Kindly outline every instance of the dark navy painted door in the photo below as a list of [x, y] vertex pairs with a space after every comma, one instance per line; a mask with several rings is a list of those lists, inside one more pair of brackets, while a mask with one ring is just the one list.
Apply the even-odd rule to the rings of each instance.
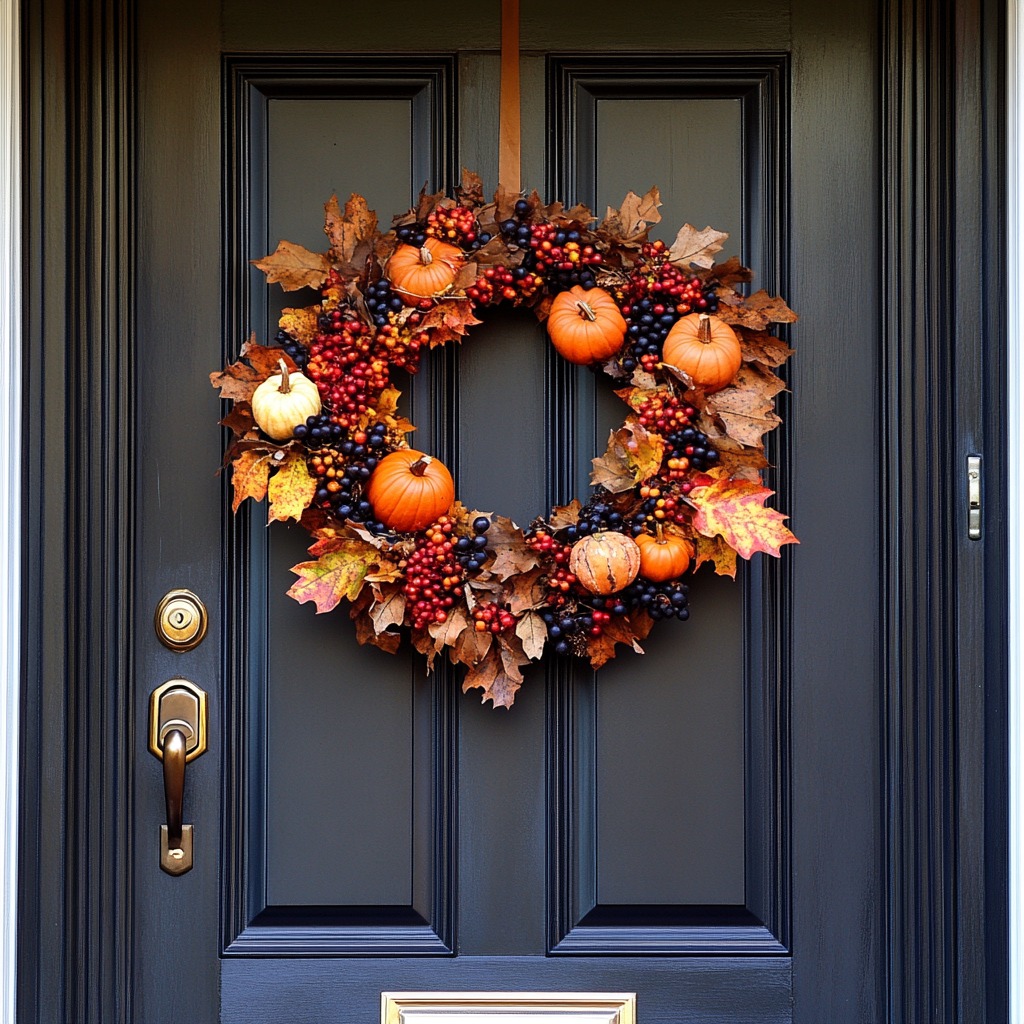
[[[159, 872], [154, 838], [162, 809], [160, 765], [138, 744], [135, 856], [138, 1021], [374, 1021], [382, 989], [637, 991], [641, 1022], [793, 1020], [795, 972], [823, 1017], [798, 1006], [799, 1021], [833, 1019], [823, 1007], [844, 1005], [848, 1020], [879, 1020], [879, 687], [875, 652], [878, 515], [871, 459], [848, 458], [841, 480], [825, 474], [841, 447], [869, 451], [874, 428], [879, 225], [868, 216], [876, 186], [875, 13], [861, 3], [807, 4], [719, 4], [713, 19], [671, 2], [627, 12], [620, 3], [525, 5], [523, 20], [523, 181], [551, 197], [603, 207], [659, 184], [665, 235], [686, 221], [728, 230], [735, 251], [802, 314], [774, 482], [804, 544], [777, 564], [755, 563], [736, 583], [709, 576], [694, 583], [692, 620], [659, 630], [644, 658], [623, 656], [602, 672], [534, 669], [510, 714], [481, 707], [446, 670], [426, 679], [418, 658], [358, 647], [344, 613], [319, 618], [284, 595], [305, 546], [300, 530], [265, 529], [258, 510], [232, 519], [217, 470], [223, 442], [206, 373], [234, 355], [249, 332], [272, 339], [284, 297], [248, 264], [284, 239], [322, 248], [322, 203], [360, 191], [385, 221], [410, 205], [421, 186], [451, 187], [464, 165], [496, 184], [499, 6], [222, 3], [138, 5], [137, 338], [142, 385], [138, 670], [140, 731], [145, 689], [181, 673], [211, 692], [212, 749], [189, 768], [186, 820], [195, 824], [195, 870], [178, 879]], [[559, 365], [530, 318], [496, 315], [460, 351], [438, 355], [407, 388], [421, 444], [453, 466], [462, 500], [524, 521], [585, 489], [590, 461], [621, 413], [592, 375]], [[161, 593], [177, 585], [194, 588], [213, 609], [209, 639], [189, 655], [164, 652], [146, 624]], [[832, 537], [837, 510], [843, 509], [843, 544]]]

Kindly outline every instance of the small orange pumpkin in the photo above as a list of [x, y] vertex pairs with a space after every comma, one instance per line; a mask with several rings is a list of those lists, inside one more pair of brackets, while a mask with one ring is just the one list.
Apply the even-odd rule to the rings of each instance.
[[642, 533], [635, 540], [640, 552], [640, 566], [639, 575], [653, 582], [663, 582], [677, 578], [687, 570], [694, 553], [694, 548], [690, 541], [677, 535], [664, 533], [659, 524], [657, 535]]
[[548, 333], [555, 348], [568, 362], [585, 365], [609, 358], [618, 352], [626, 336], [627, 325], [615, 301], [607, 291], [598, 287], [586, 290], [576, 284], [571, 289], [559, 292], [553, 300], [547, 323]]
[[405, 244], [398, 246], [388, 262], [387, 269], [393, 290], [409, 305], [416, 306], [424, 299], [433, 299], [449, 290], [463, 262], [463, 255], [460, 249], [432, 237], [427, 237], [422, 247]]
[[575, 543], [570, 552], [569, 564], [570, 570], [589, 592], [600, 594], [610, 594], [621, 590], [633, 582], [638, 574], [640, 566], [640, 550], [631, 538], [615, 531], [602, 531], [583, 538]]
[[669, 332], [663, 347], [663, 361], [687, 373], [697, 385], [709, 393], [719, 390], [731, 382], [738, 372], [742, 362], [740, 343], [735, 331], [717, 316], [701, 313], [687, 315], [675, 323]]
[[368, 481], [366, 495], [378, 519], [390, 528], [400, 532], [413, 532], [424, 528], [448, 511], [454, 500], [454, 483], [449, 470], [438, 460], [412, 449], [400, 449], [384, 457], [373, 471]]

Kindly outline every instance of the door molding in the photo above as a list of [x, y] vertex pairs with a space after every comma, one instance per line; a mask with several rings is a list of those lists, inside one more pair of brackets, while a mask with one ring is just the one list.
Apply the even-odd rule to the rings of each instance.
[[19, 719], [21, 572], [21, 466], [20, 462], [21, 428], [21, 125], [19, 5], [13, 0], [0, 0], [0, 311], [0, 372], [4, 379], [0, 391], [0, 423], [8, 442], [0, 451], [0, 507], [5, 510], [0, 520], [0, 639], [0, 849], [0, 1022], [14, 1023], [16, 980], [16, 917], [17, 899]]
[[[880, 169], [888, 249], [882, 281], [891, 308], [881, 352], [893, 385], [878, 403], [886, 444], [880, 496], [886, 508], [885, 628], [879, 646], [884, 682], [885, 751], [888, 839], [888, 926], [884, 988], [892, 1024], [932, 1018], [954, 1019], [982, 1006], [991, 1021], [1005, 1020], [1005, 732], [1005, 498], [1003, 200], [1000, 183], [1005, 122], [982, 112], [1001, 112], [1005, 7], [1000, 0], [937, 6], [925, 0], [888, 0], [880, 26], [881, 107], [889, 122]], [[134, 20], [132, 0], [45, 0], [25, 7], [25, 405], [34, 410], [24, 453], [25, 586], [22, 629], [24, 660], [19, 872], [19, 1020], [132, 1020], [132, 722], [134, 486], [133, 240]], [[965, 540], [962, 461], [968, 449], [984, 453], [988, 535], [979, 545]], [[953, 371], [987, 397], [983, 422], [948, 385]], [[974, 640], [956, 637], [959, 610], [983, 607], [986, 627]], [[956, 182], [982, 181], [982, 203], [958, 193]], [[63, 280], [43, 278], [49, 258]]]

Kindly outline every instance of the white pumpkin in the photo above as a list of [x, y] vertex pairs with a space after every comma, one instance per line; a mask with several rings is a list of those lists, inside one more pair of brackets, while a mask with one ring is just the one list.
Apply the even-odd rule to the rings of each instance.
[[274, 440], [283, 441], [290, 439], [296, 426], [304, 423], [308, 417], [318, 415], [321, 410], [321, 401], [318, 389], [315, 383], [298, 372], [289, 373], [284, 359], [279, 362], [281, 373], [270, 377], [261, 383], [253, 393], [251, 401], [253, 416], [258, 427]]

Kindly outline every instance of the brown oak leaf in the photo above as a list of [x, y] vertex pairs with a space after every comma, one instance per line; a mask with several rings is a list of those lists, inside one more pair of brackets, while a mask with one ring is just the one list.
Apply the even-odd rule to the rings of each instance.
[[493, 559], [485, 564], [485, 571], [502, 581], [506, 581], [511, 577], [528, 572], [538, 564], [538, 555], [528, 547], [523, 532], [510, 519], [500, 516], [493, 516], [491, 526], [487, 533], [488, 547], [493, 553]]
[[489, 631], [485, 630], [479, 632], [475, 629], [466, 629], [458, 638], [455, 644], [450, 650], [450, 656], [453, 662], [471, 666], [477, 665], [487, 654], [492, 644], [494, 635]]
[[262, 346], [256, 343], [254, 334], [241, 347], [239, 360], [220, 371], [213, 371], [209, 376], [212, 387], [220, 389], [220, 398], [248, 402], [258, 385], [274, 374], [280, 372], [279, 363], [283, 358], [290, 372], [297, 372], [297, 366], [281, 348]]
[[369, 615], [377, 634], [381, 634], [393, 627], [400, 627], [404, 620], [406, 600], [402, 584], [395, 582], [386, 584], [374, 583], [370, 589], [373, 602], [369, 609]]
[[748, 268], [742, 265], [740, 258], [734, 255], [730, 257], [724, 262], [713, 266], [707, 271], [706, 278], [708, 282], [717, 282], [726, 289], [732, 290], [731, 286], [738, 283], [749, 283], [753, 278], [753, 272]]
[[721, 536], [707, 537], [699, 534], [693, 538], [695, 546], [695, 552], [694, 571], [706, 563], [713, 565], [716, 575], [727, 576], [735, 579], [737, 568], [737, 553]]
[[462, 686], [463, 692], [478, 688], [482, 690], [481, 703], [491, 700], [495, 708], [500, 707], [511, 707], [523, 679], [520, 672], [518, 679], [508, 673], [500, 644], [493, 644], [483, 659], [476, 664], [468, 667]]
[[355, 600], [362, 589], [368, 573], [381, 567], [387, 562], [376, 548], [356, 538], [339, 538], [337, 545], [314, 561], [300, 563], [291, 569], [299, 578], [288, 591], [288, 595], [300, 603], [315, 602], [317, 614], [329, 613], [342, 599]]
[[336, 194], [325, 205], [325, 222], [324, 231], [331, 243], [331, 249], [344, 275], [361, 273], [367, 258], [372, 252], [377, 232], [377, 214], [368, 208], [365, 198], [352, 192], [342, 214]]
[[505, 600], [513, 616], [518, 616], [529, 610], [537, 608], [544, 604], [547, 592], [544, 582], [546, 571], [544, 567], [538, 565], [532, 569], [511, 577], [505, 584]]
[[468, 334], [468, 328], [482, 322], [473, 314], [473, 302], [469, 299], [451, 299], [439, 301], [423, 318], [419, 328], [430, 332], [430, 348], [436, 347], [452, 340], [461, 341], [464, 336]]
[[452, 647], [457, 643], [459, 637], [463, 631], [473, 628], [469, 620], [467, 610], [461, 605], [457, 605], [449, 611], [444, 622], [432, 622], [428, 627], [428, 633], [434, 641], [435, 649], [440, 653], [445, 646]]
[[462, 167], [461, 181], [456, 190], [456, 199], [461, 206], [478, 207], [483, 205], [484, 196], [482, 179], [477, 173]]
[[549, 525], [554, 531], [577, 524], [582, 506], [578, 499], [573, 499], [569, 505], [554, 508], [547, 521]]
[[766, 366], [776, 368], [782, 365], [794, 352], [782, 340], [767, 332], [746, 330], [741, 328], [738, 332], [741, 345], [742, 358], [748, 362], [756, 362]]
[[535, 611], [527, 611], [518, 621], [514, 631], [521, 641], [524, 654], [531, 660], [539, 660], [542, 656], [547, 637], [547, 626], [540, 614]]
[[317, 289], [326, 280], [332, 263], [327, 254], [315, 253], [302, 246], [286, 241], [280, 241], [274, 253], [250, 262], [267, 275], [267, 282], [271, 284], [279, 283], [284, 291], [293, 291], [308, 287]]
[[[269, 482], [268, 491], [270, 502], [268, 513], [268, 522], [292, 519], [299, 520], [316, 493], [316, 479], [310, 474], [304, 457], [294, 452], [275, 453], [274, 459], [275, 471]], [[277, 455], [284, 455], [281, 459], [277, 460]]]
[[720, 319], [731, 325], [737, 325], [755, 331], [764, 331], [770, 323], [793, 323], [799, 318], [781, 298], [771, 296], [763, 289], [744, 299], [726, 292], [721, 293], [717, 314]]
[[687, 268], [693, 265], [705, 268], [713, 267], [715, 254], [721, 251], [724, 241], [730, 236], [707, 225], [702, 231], [689, 224], [683, 224], [669, 250], [669, 262]]
[[235, 402], [226, 416], [219, 421], [220, 425], [225, 427], [232, 431], [236, 438], [241, 438], [250, 435], [254, 438], [257, 436], [250, 404], [246, 402]]
[[599, 669], [615, 656], [615, 644], [625, 644], [631, 647], [636, 653], [643, 654], [644, 650], [639, 643], [637, 635], [628, 616], [612, 618], [603, 628], [601, 636], [588, 638], [587, 651], [592, 668]]
[[709, 537], [720, 536], [742, 557], [749, 559], [757, 550], [779, 557], [782, 545], [799, 542], [783, 522], [787, 517], [776, 510], [764, 507], [764, 503], [774, 492], [755, 482], [718, 477], [709, 485], [694, 488], [689, 495], [689, 501], [696, 510], [692, 520], [693, 528], [699, 533]]
[[248, 450], [241, 453], [232, 463], [232, 480], [233, 490], [232, 511], [236, 513], [243, 500], [250, 498], [260, 502], [266, 495], [269, 475], [272, 464], [272, 455], [266, 451]]
[[728, 436], [744, 445], [756, 447], [763, 447], [763, 435], [780, 425], [781, 420], [774, 412], [774, 397], [785, 388], [784, 383], [768, 369], [756, 364], [744, 364], [730, 385], [709, 397], [705, 409], [706, 414], [718, 418]]
[[626, 196], [619, 209], [607, 208], [605, 217], [600, 226], [603, 231], [616, 235], [626, 244], [636, 243], [646, 238], [649, 226], [658, 223], [662, 219], [658, 209], [662, 204], [658, 187], [653, 187], [642, 197], [631, 191]]

